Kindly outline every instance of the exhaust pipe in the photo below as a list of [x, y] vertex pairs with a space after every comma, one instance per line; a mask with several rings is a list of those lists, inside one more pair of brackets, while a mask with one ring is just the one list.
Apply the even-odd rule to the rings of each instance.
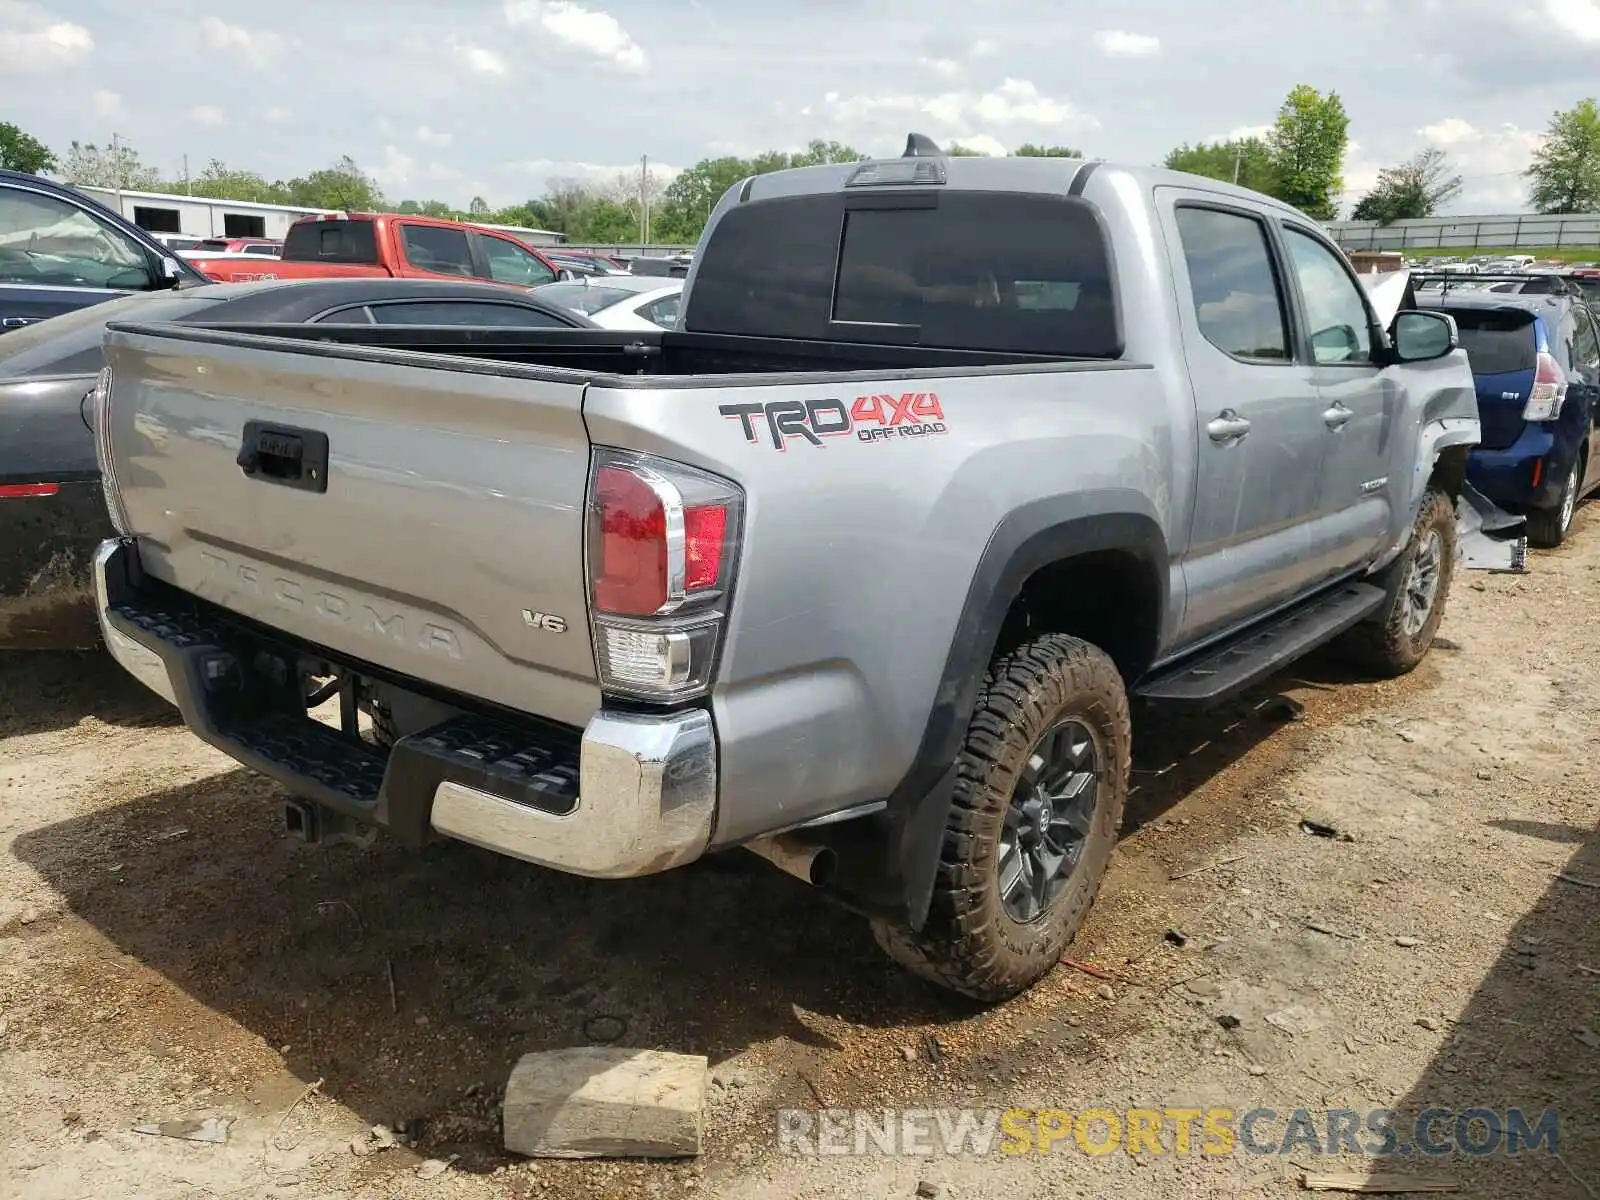
[[786, 873], [813, 886], [825, 886], [833, 880], [837, 865], [837, 856], [832, 848], [787, 835], [778, 835], [758, 839], [746, 844], [745, 848], [763, 858]]

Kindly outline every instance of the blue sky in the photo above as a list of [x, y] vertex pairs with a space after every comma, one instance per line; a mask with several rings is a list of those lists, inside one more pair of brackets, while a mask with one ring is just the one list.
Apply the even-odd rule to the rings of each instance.
[[846, 141], [867, 152], [896, 153], [910, 129], [995, 150], [1028, 141], [1071, 144], [1112, 160], [1153, 163], [1174, 145], [1266, 126], [1287, 90], [1301, 81], [1342, 93], [1352, 118], [1347, 194], [1357, 198], [1381, 167], [1431, 144], [1448, 149], [1468, 183], [1457, 212], [1520, 208], [1524, 167], [1552, 113], [1600, 88], [1600, 2], [1591, 0], [1352, 0], [1247, 7], [1215, 0], [1123, 0], [1115, 6], [1024, 0], [783, 0], [503, 0], [497, 3], [343, 0], [200, 4], [182, 0], [0, 0], [0, 119], [15, 122], [55, 147], [119, 135], [170, 176], [214, 158], [276, 178], [305, 173], [348, 153], [379, 178], [391, 198], [440, 198], [462, 206], [476, 193], [499, 205], [542, 192], [551, 177], [610, 182], [646, 154], [667, 174], [708, 155], [797, 147], [814, 136]]

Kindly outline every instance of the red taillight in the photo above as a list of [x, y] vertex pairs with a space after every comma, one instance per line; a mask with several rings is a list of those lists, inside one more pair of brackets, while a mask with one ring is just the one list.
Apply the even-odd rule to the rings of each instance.
[[1567, 381], [1564, 371], [1552, 355], [1542, 350], [1538, 353], [1534, 383], [1524, 409], [1524, 421], [1549, 421], [1559, 418], [1567, 391]]
[[617, 615], [646, 616], [657, 612], [669, 600], [668, 553], [665, 501], [650, 484], [627, 468], [603, 465], [596, 474], [593, 519], [595, 527], [593, 574], [593, 598], [597, 610]]
[[684, 518], [686, 570], [685, 577], [685, 590], [690, 593], [715, 586], [721, 573], [722, 559], [727, 529], [728, 509], [723, 505], [708, 505], [686, 508]]
[[647, 455], [603, 449], [595, 451], [588, 515], [591, 614], [598, 672], [605, 693], [672, 703], [703, 693], [709, 687], [722, 636], [741, 534], [743, 495], [737, 485], [703, 471]]
[[20, 484], [0, 485], [0, 499], [15, 498], [38, 498], [55, 496], [59, 491], [59, 483], [31, 483], [29, 484]]
[[657, 471], [637, 466], [606, 464], [597, 467], [591, 510], [591, 550], [592, 594], [597, 613], [643, 618], [672, 610], [700, 593], [717, 587], [722, 577], [730, 514], [728, 503], [695, 503], [676, 482]]

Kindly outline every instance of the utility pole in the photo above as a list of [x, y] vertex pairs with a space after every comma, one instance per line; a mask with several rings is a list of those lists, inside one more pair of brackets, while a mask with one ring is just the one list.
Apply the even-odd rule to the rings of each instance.
[[112, 161], [115, 174], [115, 188], [117, 200], [117, 210], [119, 215], [126, 215], [122, 213], [123, 201], [124, 173], [119, 146], [119, 135], [113, 130], [112, 137]]
[[648, 156], [644, 154], [641, 158], [641, 246], [646, 246], [650, 244], [650, 208], [648, 162]]
[[183, 157], [183, 176], [187, 195], [192, 196], [192, 183], [189, 170], [188, 157], [186, 153]]
[[1243, 145], [1241, 141], [1236, 147], [1235, 161], [1232, 181], [1234, 185], [1238, 185], [1241, 171]]

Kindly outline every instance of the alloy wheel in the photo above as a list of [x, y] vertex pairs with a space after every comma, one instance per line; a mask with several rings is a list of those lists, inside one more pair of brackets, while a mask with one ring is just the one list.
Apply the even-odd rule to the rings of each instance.
[[1402, 609], [1402, 626], [1407, 637], [1415, 638], [1427, 623], [1435, 605], [1443, 561], [1444, 542], [1438, 529], [1430, 529], [1422, 538], [1407, 574], [1400, 598]]
[[1099, 756], [1093, 734], [1083, 722], [1070, 718], [1047, 731], [1030, 751], [1008, 805], [1000, 840], [999, 891], [1005, 912], [1018, 923], [1035, 922], [1047, 913], [1076, 868], [1094, 824], [1099, 783]]

